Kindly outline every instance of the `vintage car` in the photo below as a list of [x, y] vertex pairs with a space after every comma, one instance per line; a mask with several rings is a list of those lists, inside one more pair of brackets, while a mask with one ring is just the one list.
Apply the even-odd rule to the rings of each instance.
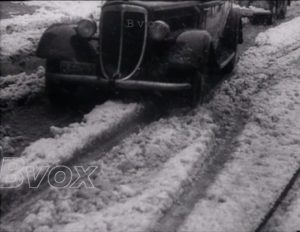
[[107, 1], [102, 8], [101, 18], [99, 22], [89, 19], [80, 20], [77, 25], [67, 24], [56, 24], [51, 26], [45, 31], [40, 40], [37, 51], [38, 56], [46, 59], [46, 89], [50, 99], [59, 102], [78, 88], [89, 87], [94, 87], [100, 96], [120, 90], [130, 91], [134, 90], [143, 91], [148, 90], [161, 93], [165, 91], [183, 93], [192, 104], [198, 101], [202, 97], [205, 83], [214, 82], [211, 72], [230, 72], [234, 67], [238, 44], [243, 42], [241, 16], [233, 7], [233, 1], [213, 1], [204, 0], [200, 1]]
[[262, 22], [271, 25], [274, 23], [276, 19], [281, 19], [285, 18], [287, 11], [287, 6], [289, 6], [291, 2], [291, 0], [240, 0], [239, 3], [241, 5], [249, 8], [253, 10], [253, 12], [251, 16], [251, 20], [253, 23], [257, 23]]

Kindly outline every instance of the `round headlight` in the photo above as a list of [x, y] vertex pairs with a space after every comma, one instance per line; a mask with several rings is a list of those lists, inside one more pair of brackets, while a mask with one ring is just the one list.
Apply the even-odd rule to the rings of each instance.
[[92, 20], [86, 19], [84, 19], [79, 22], [77, 26], [77, 31], [80, 36], [84, 38], [89, 38], [93, 36], [96, 32], [97, 28], [96, 22]]
[[166, 22], [162, 21], [156, 21], [151, 23], [150, 22], [149, 29], [150, 37], [154, 40], [160, 41], [165, 39], [170, 32], [170, 27]]

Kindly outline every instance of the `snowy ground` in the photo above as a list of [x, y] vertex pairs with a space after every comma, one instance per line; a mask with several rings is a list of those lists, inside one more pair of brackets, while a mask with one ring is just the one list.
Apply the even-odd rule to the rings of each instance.
[[9, 75], [2, 79], [0, 79], [0, 107], [3, 109], [8, 109], [13, 107], [19, 101], [23, 100], [27, 98], [34, 97], [37, 95], [41, 95], [44, 89], [44, 85], [45, 79], [44, 80], [45, 70], [41, 65], [34, 73], [30, 74], [22, 73], [14, 75]]
[[[204, 231], [212, 231], [216, 232], [235, 231], [239, 232], [254, 231], [267, 212], [270, 206], [276, 200], [283, 189], [298, 169], [300, 165], [300, 158], [299, 154], [300, 146], [300, 122], [298, 116], [300, 112], [300, 100], [299, 96], [300, 86], [299, 72], [296, 67], [299, 65], [300, 50], [298, 48], [294, 58], [289, 61], [288, 66], [285, 62], [287, 57], [282, 58], [274, 65], [281, 70], [278, 74], [274, 74], [278, 82], [273, 86], [267, 87], [253, 98], [253, 112], [243, 131], [237, 140], [236, 150], [232, 155], [232, 161], [227, 163], [215, 182], [208, 190], [205, 198], [200, 200], [192, 213], [179, 231], [195, 231], [200, 227]], [[294, 231], [295, 225], [291, 224], [297, 222], [297, 217], [293, 217], [286, 227], [284, 231]]]
[[[300, 127], [299, 116], [300, 110], [300, 72], [298, 68], [300, 64], [300, 17], [260, 34], [256, 40], [256, 45], [243, 54], [239, 61], [235, 74], [223, 83], [216, 91], [211, 101], [191, 111], [186, 109], [173, 111], [170, 116], [151, 123], [137, 133], [133, 133], [100, 158], [84, 165], [95, 165], [101, 167], [93, 177], [97, 187], [93, 189], [50, 189], [43, 196], [15, 214], [12, 221], [3, 221], [1, 227], [5, 231], [35, 232], [66, 231], [150, 231], [187, 189], [200, 169], [204, 170], [213, 157], [219, 140], [232, 141], [234, 149], [226, 151], [217, 158], [228, 157], [218, 170], [210, 170], [210, 175], [215, 175], [205, 190], [205, 196], [192, 203], [196, 206], [188, 209], [186, 220], [175, 230], [182, 231], [199, 231], [199, 224], [203, 232], [232, 231], [251, 231], [257, 225], [300, 164]], [[132, 118], [140, 107], [135, 104], [129, 105], [113, 102], [109, 102], [95, 108], [81, 123], [73, 124], [63, 129], [52, 127], [55, 137], [47, 139], [40, 139], [26, 148], [23, 154], [27, 163], [48, 164], [60, 163], [66, 160], [92, 140], [115, 127], [117, 122]], [[288, 201], [288, 212], [279, 212], [270, 230], [288, 232], [297, 227], [299, 211], [297, 188]], [[1, 90], [0, 97], [7, 96], [18, 96], [11, 85], [17, 83], [22, 86], [34, 79], [38, 84], [42, 78], [43, 69], [39, 69], [38, 74], [23, 74], [6, 76], [0, 79]], [[47, 12], [46, 7], [57, 7], [59, 20], [66, 16], [69, 2], [63, 2], [65, 9], [44, 1], [40, 16]], [[7, 31], [14, 19], [7, 19], [3, 33], [22, 33], [22, 27], [15, 26]], [[23, 16], [25, 29], [31, 32], [33, 22], [25, 22], [27, 17]], [[233, 136], [228, 131], [237, 126], [238, 130], [233, 140], [227, 137]], [[224, 131], [225, 138], [220, 138], [220, 130]], [[42, 84], [34, 87], [42, 91]], [[22, 51], [17, 49], [6, 54]], [[5, 49], [2, 55], [6, 60]], [[242, 115], [243, 121], [238, 121]]]
[[[19, 160], [13, 160], [13, 164], [10, 162], [3, 164], [1, 172], [0, 185], [5, 186], [13, 180], [17, 179], [27, 185], [26, 178], [32, 181], [35, 177], [35, 173], [31, 176], [25, 174], [25, 171], [29, 166], [44, 173], [46, 166], [56, 164], [62, 164], [71, 159], [75, 155], [77, 151], [83, 150], [86, 146], [92, 143], [97, 139], [104, 137], [109, 137], [110, 134], [132, 120], [141, 112], [142, 107], [137, 104], [119, 104], [111, 102], [108, 102], [96, 108], [91, 112], [84, 116], [82, 123], [74, 123], [65, 128], [60, 128], [54, 127], [50, 128], [53, 134], [53, 138], [45, 139], [41, 139], [33, 143], [25, 149]], [[20, 165], [10, 170], [10, 167], [16, 163]]]

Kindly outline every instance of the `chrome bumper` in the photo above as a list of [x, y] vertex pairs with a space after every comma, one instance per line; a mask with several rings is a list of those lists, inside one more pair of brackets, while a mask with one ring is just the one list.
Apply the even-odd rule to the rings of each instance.
[[120, 80], [110, 81], [106, 79], [99, 78], [97, 76], [79, 75], [61, 74], [53, 73], [48, 73], [47, 76], [48, 79], [55, 82], [67, 82], [83, 84], [98, 86], [105, 86], [109, 87], [110, 86], [114, 88], [120, 89], [135, 90], [147, 90], [170, 91], [179, 91], [188, 90], [192, 88], [191, 83], [171, 83], [153, 82], [149, 81], [131, 80], [126, 80], [124, 81]]

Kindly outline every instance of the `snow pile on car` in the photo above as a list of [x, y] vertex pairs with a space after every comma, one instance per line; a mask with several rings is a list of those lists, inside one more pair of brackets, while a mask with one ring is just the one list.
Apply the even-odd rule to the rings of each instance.
[[265, 10], [265, 9], [253, 6], [248, 6], [250, 7], [243, 6], [236, 4], [235, 4], [232, 6], [236, 9], [238, 9], [242, 16], [246, 17], [250, 17], [256, 14], [269, 14], [271, 13], [270, 10]]

